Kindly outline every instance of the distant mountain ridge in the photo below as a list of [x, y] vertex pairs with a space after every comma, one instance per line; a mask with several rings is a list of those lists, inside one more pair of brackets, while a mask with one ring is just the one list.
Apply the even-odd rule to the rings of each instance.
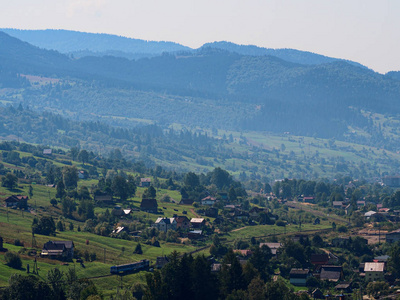
[[[51, 50], [56, 50], [65, 54], [72, 54], [77, 57], [92, 56], [102, 56], [109, 55], [117, 57], [122, 57], [130, 59], [138, 59], [146, 57], [154, 57], [165, 52], [194, 51], [198, 50], [172, 42], [164, 42], [148, 41], [107, 34], [101, 34], [89, 33], [65, 30], [25, 30], [5, 28], [0, 30], [12, 36], [41, 48]], [[276, 49], [264, 48], [252, 45], [240, 45], [225, 41], [205, 43], [200, 49], [209, 48], [219, 49], [243, 55], [256, 56], [274, 56], [290, 62], [309, 65], [323, 64], [341, 60], [343, 59], [333, 58], [310, 52], [293, 49]], [[346, 60], [342, 60], [356, 66], [365, 67], [358, 63]]]
[[54, 30], [50, 29], [42, 30], [29, 30], [9, 29], [0, 29], [0, 30], [12, 36], [36, 46], [45, 49], [58, 51], [65, 54], [76, 53], [87, 53], [91, 55], [100, 55], [98, 54], [120, 56], [124, 57], [130, 54], [142, 54], [145, 56], [152, 56], [161, 54], [164, 52], [171, 52], [191, 50], [191, 48], [172, 42], [164, 42], [148, 41], [124, 37], [115, 35], [98, 33], [99, 34], [65, 30]]
[[218, 42], [207, 43], [202, 46], [203, 49], [207, 47], [221, 49], [228, 51], [237, 53], [242, 55], [259, 56], [274, 56], [287, 61], [295, 63], [310, 65], [323, 64], [338, 61], [345, 61], [356, 66], [365, 67], [359, 63], [347, 60], [338, 59], [306, 51], [300, 51], [300, 50], [285, 48], [287, 49], [277, 49], [265, 48], [252, 45], [240, 45], [229, 42], [223, 41]]
[[371, 129], [373, 125], [363, 111], [376, 112], [389, 115], [400, 114], [400, 81], [389, 76], [376, 73], [371, 70], [341, 61], [313, 65], [289, 62], [274, 56], [250, 56], [215, 48], [206, 47], [193, 51], [183, 51], [179, 53], [165, 53], [160, 56], [133, 61], [118, 57], [85, 57], [78, 59], [52, 51], [44, 50], [0, 32], [0, 75], [6, 70], [4, 78], [13, 73], [15, 80], [11, 82], [0, 82], [0, 86], [15, 85], [26, 86], [26, 81], [18, 81], [19, 74], [25, 74], [72, 80], [84, 80], [74, 85], [62, 85], [49, 91], [43, 90], [24, 91], [24, 101], [41, 108], [53, 107], [59, 111], [68, 109], [77, 114], [87, 113], [87, 107], [92, 107], [98, 116], [105, 115], [147, 119], [155, 121], [162, 119], [169, 123], [176, 122], [191, 126], [207, 126], [224, 129], [234, 128], [239, 131], [249, 129], [258, 131], [289, 132], [299, 135], [342, 138], [353, 128]]

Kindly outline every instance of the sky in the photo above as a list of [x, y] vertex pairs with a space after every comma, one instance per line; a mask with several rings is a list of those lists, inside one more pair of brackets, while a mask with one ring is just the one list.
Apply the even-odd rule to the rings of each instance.
[[255, 45], [268, 48], [290, 48], [307, 51], [338, 58], [353, 60], [381, 73], [400, 69], [400, 0], [212, 0], [31, 0], [2, 0], [0, 12], [0, 28], [37, 29], [63, 29], [97, 33], [106, 33], [140, 39], [158, 41], [173, 41], [196, 49], [207, 42], [226, 41], [247, 45]]

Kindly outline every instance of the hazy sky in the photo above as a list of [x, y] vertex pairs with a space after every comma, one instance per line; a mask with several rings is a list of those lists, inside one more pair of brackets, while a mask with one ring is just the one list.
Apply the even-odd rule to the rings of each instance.
[[139, 39], [173, 41], [194, 48], [208, 42], [225, 40], [240, 44], [250, 44], [271, 48], [291, 48], [310, 51], [329, 56], [354, 60], [382, 73], [392, 70], [400, 70], [400, 0], [239, 0], [63, 0], [2, 0], [0, 8], [0, 27], [27, 29], [65, 29], [89, 32], [115, 34]]

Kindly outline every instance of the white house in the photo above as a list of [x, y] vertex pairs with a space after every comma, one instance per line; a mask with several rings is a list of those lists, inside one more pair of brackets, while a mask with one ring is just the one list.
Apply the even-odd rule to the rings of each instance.
[[152, 226], [152, 227], [156, 227], [159, 231], [163, 231], [166, 232], [171, 229], [172, 230], [176, 230], [177, 226], [177, 222], [176, 222], [175, 218], [158, 218]]
[[201, 205], [208, 205], [212, 206], [213, 205], [217, 202], [216, 198], [209, 196], [206, 197], [202, 199], [201, 200]]

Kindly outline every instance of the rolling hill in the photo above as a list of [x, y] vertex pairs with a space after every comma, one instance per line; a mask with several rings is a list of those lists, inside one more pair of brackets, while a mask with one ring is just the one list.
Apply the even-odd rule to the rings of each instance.
[[[379, 129], [365, 112], [381, 114], [394, 117], [399, 113], [400, 81], [390, 76], [385, 76], [343, 61], [337, 61], [321, 64], [302, 64], [289, 62], [274, 56], [250, 56], [208, 47], [193, 51], [168, 54], [134, 61], [119, 57], [86, 57], [75, 59], [51, 50], [44, 50], [12, 37], [0, 32], [0, 67], [18, 79], [19, 74], [53, 77], [62, 80], [56, 85], [26, 88], [19, 100], [38, 109], [48, 109], [81, 118], [97, 116], [101, 117], [136, 118], [169, 124], [180, 123], [186, 126], [242, 130], [268, 131], [277, 133], [288, 132], [297, 135], [344, 139], [355, 129], [367, 132], [369, 136], [379, 136]], [[21, 86], [27, 81], [21, 81]]]

